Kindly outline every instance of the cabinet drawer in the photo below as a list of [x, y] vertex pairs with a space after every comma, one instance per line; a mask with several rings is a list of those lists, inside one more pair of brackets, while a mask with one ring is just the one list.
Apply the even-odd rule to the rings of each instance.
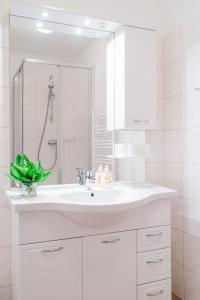
[[159, 250], [151, 251], [146, 252], [137, 254], [137, 282], [138, 284], [142, 284], [156, 281], [166, 279], [171, 277], [171, 250], [172, 249], [168, 248], [167, 249], [163, 249]]
[[138, 300], [171, 300], [171, 280], [169, 279], [167, 280], [163, 280], [158, 282], [142, 285], [138, 287]]
[[148, 251], [153, 250], [170, 247], [171, 240], [170, 237], [170, 226], [160, 226], [162, 227], [157, 227], [151, 228], [141, 229], [137, 231], [137, 251], [140, 252]]

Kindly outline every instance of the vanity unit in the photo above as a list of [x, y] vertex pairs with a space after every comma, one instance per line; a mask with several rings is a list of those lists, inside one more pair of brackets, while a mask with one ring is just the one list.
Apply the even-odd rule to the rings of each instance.
[[12, 211], [12, 274], [13, 300], [99, 300], [171, 300], [171, 252], [170, 229], [170, 199], [176, 196], [176, 191], [146, 183], [138, 185], [117, 186], [110, 190], [99, 190], [87, 191], [77, 186], [67, 186], [39, 188], [38, 197], [31, 199], [23, 199], [14, 191], [7, 192]]

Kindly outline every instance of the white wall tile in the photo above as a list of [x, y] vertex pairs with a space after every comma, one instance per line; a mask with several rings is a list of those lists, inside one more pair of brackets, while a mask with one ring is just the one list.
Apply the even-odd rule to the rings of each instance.
[[0, 288], [0, 299], [3, 300], [11, 300], [11, 287], [9, 286], [5, 287]]
[[185, 198], [183, 199], [184, 205], [184, 232], [188, 234], [196, 236], [200, 238], [200, 205], [199, 201], [195, 200], [187, 199], [189, 198]]
[[154, 184], [163, 185], [164, 178], [163, 177], [163, 164], [161, 163], [146, 163], [146, 181], [147, 181]]
[[200, 276], [187, 269], [184, 269], [184, 273], [185, 291], [185, 296], [184, 300], [199, 300], [200, 290]]
[[171, 237], [172, 243], [172, 260], [178, 264], [181, 265], [183, 265], [183, 232], [173, 229], [172, 228], [172, 233]]
[[157, 98], [162, 98], [163, 96], [163, 69], [158, 67], [157, 70]]
[[11, 124], [10, 119], [10, 92], [9, 88], [4, 88], [0, 87], [0, 126], [9, 127], [10, 127]]
[[198, 53], [196, 54], [191, 56], [186, 59], [185, 58], [184, 65], [182, 65], [182, 69], [183, 91], [186, 92], [194, 92], [196, 88], [200, 88], [199, 78], [200, 76], [200, 53]]
[[166, 131], [164, 137], [165, 137], [164, 140], [165, 147], [164, 152], [164, 161], [167, 163], [181, 163], [182, 161], [182, 150], [181, 131], [179, 130], [169, 130], [171, 131]]
[[182, 90], [181, 91], [182, 85], [182, 65], [179, 61], [179, 63], [173, 64], [168, 66], [164, 68], [163, 75], [164, 80], [163, 85], [163, 94], [165, 98], [168, 98], [177, 96], [181, 94]]
[[157, 39], [157, 67], [163, 67], [163, 37], [161, 36], [160, 35]]
[[148, 131], [146, 134], [146, 144], [150, 144], [151, 146], [151, 153], [149, 157], [147, 157], [147, 162], [158, 162], [162, 163], [163, 162], [163, 158], [164, 142], [163, 132], [157, 131]]
[[0, 287], [9, 286], [10, 284], [10, 248], [8, 247], [0, 247]]
[[182, 126], [183, 128], [200, 127], [200, 117], [199, 119], [200, 113], [200, 91], [193, 91], [195, 92], [190, 92], [182, 96]]
[[155, 117], [154, 121], [155, 123], [153, 127], [156, 130], [163, 130], [163, 126], [164, 124], [163, 120], [164, 118], [163, 103], [163, 99], [156, 99], [155, 104]]
[[172, 262], [172, 287], [173, 293], [181, 299], [184, 299], [184, 273], [183, 266], [179, 265], [174, 262]]
[[196, 163], [200, 164], [200, 139], [197, 137], [200, 137], [200, 128], [190, 128], [192, 129], [187, 129], [182, 131], [182, 141], [183, 163]]
[[8, 128], [0, 127], [0, 146], [1, 144], [0, 151], [0, 167], [4, 167], [9, 165], [10, 161], [11, 153], [10, 154], [11, 149], [10, 142], [10, 129]]
[[163, 39], [163, 45], [164, 43], [163, 52], [163, 56], [164, 66], [175, 63], [181, 59], [181, 38], [180, 29], [178, 29], [178, 30], [165, 35]]
[[0, 247], [5, 246], [9, 246], [10, 244], [10, 207], [0, 207]]
[[183, 212], [184, 214], [183, 209], [184, 205], [183, 204], [183, 199], [179, 197], [172, 199], [171, 204], [171, 222], [172, 228], [177, 229], [175, 230], [183, 231], [184, 217]]
[[199, 23], [194, 24], [193, 23], [182, 26], [182, 57], [187, 57], [192, 55], [198, 52], [200, 52], [200, 38], [199, 40], [200, 33]]
[[[9, 206], [9, 202], [5, 193], [5, 191], [1, 190], [0, 191], [0, 209], [2, 207]], [[6, 179], [7, 181], [7, 178]]]
[[200, 250], [200, 237], [197, 237], [192, 235], [184, 234], [184, 263], [185, 267], [191, 270], [200, 275], [200, 254], [199, 256]]
[[9, 28], [10, 30], [9, 25], [9, 17], [10, 16], [6, 15], [1, 19], [0, 30], [0, 47], [10, 48], [9, 47]]
[[0, 178], [0, 191], [3, 191], [9, 188], [10, 186], [10, 182], [9, 178], [5, 175], [9, 173], [9, 168], [7, 167], [1, 167]]
[[0, 86], [7, 87], [9, 87], [9, 49], [5, 48], [0, 48]]
[[164, 120], [165, 130], [176, 129], [180, 129], [182, 126], [182, 100], [181, 102], [182, 97], [180, 96], [176, 96], [178, 97], [168, 98], [170, 99], [165, 99], [164, 104]]
[[200, 186], [199, 182], [200, 174], [200, 164], [184, 164], [183, 167], [183, 196], [184, 198], [188, 198], [196, 200], [199, 200], [200, 198]]
[[182, 193], [182, 166], [181, 164], [171, 163], [166, 163], [164, 166], [164, 176], [165, 184], [167, 187], [176, 189], [179, 193], [180, 196]]

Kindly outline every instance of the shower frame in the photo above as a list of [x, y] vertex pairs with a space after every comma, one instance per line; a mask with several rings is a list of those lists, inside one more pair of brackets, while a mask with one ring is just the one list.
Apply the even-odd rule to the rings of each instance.
[[[63, 132], [62, 111], [61, 112], [63, 98], [61, 86], [62, 84], [62, 73], [64, 68], [75, 69], [84, 69], [89, 71], [88, 74], [89, 78], [88, 79], [88, 95], [89, 109], [88, 113], [89, 117], [89, 124], [88, 137], [89, 141], [88, 154], [88, 168], [91, 169], [92, 163], [91, 159], [92, 157], [92, 112], [94, 81], [94, 67], [86, 66], [82, 65], [68, 64], [63, 64], [50, 61], [46, 60], [42, 60], [29, 58], [25, 58], [22, 62], [14, 75], [13, 80], [13, 113], [12, 111], [13, 119], [13, 145], [12, 149], [13, 153], [13, 159], [14, 161], [16, 152], [23, 153], [23, 148], [24, 142], [23, 140], [24, 134], [23, 130], [24, 126], [24, 118], [23, 114], [24, 98], [24, 67], [25, 63], [33, 63], [47, 65], [51, 65], [55, 66], [59, 68], [59, 84], [58, 91], [59, 89], [57, 104], [57, 162], [56, 166], [57, 172], [57, 185], [62, 183], [62, 170], [63, 153], [62, 148], [63, 144], [62, 133]], [[16, 78], [21, 74], [22, 78], [21, 91], [21, 99], [19, 96], [15, 104], [15, 84]], [[17, 130], [17, 139], [15, 136]], [[17, 121], [16, 118], [16, 112], [17, 114]], [[16, 125], [19, 127], [16, 129]], [[15, 144], [17, 140], [17, 145]], [[76, 167], [81, 167], [80, 165]]]

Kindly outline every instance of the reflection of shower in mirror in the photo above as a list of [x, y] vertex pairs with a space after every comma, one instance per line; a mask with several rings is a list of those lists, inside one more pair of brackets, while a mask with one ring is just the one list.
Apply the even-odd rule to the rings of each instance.
[[[50, 114], [49, 121], [52, 123], [54, 119], [54, 101], [55, 97], [54, 90], [54, 79], [52, 73], [50, 76], [48, 88], [49, 89], [48, 94], [48, 98], [46, 110], [45, 118], [40, 141], [37, 155], [38, 160], [40, 160], [40, 154], [44, 141], [44, 136], [48, 123], [48, 117], [50, 112]], [[57, 142], [55, 139], [53, 144], [48, 142], [48, 145], [56, 147], [54, 159], [53, 163], [47, 168], [46, 166], [46, 169], [51, 170], [55, 167], [57, 160]]]

